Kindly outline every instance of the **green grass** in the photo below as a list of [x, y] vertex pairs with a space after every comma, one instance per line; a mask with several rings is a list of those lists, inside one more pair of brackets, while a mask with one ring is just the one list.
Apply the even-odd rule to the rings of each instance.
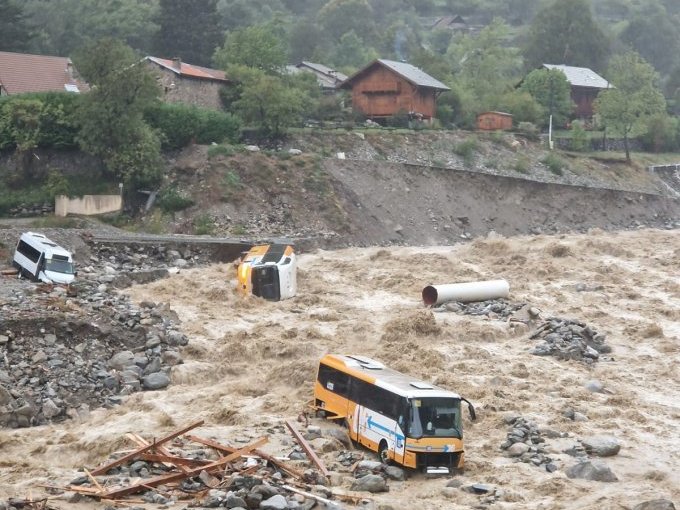
[[469, 165], [472, 161], [474, 155], [478, 149], [479, 144], [477, 138], [471, 137], [455, 145], [453, 149], [454, 153], [462, 157], [465, 163]]
[[222, 201], [234, 201], [238, 196], [238, 192], [244, 188], [244, 186], [238, 173], [233, 170], [228, 170], [224, 175], [221, 182], [222, 194]]

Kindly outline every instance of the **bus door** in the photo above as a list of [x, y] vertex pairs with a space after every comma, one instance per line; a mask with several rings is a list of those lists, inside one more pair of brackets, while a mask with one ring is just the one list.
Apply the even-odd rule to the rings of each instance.
[[402, 399], [404, 401], [399, 403], [395, 424], [394, 437], [394, 460], [403, 465], [405, 452], [406, 435], [408, 415], [408, 404], [406, 399]]

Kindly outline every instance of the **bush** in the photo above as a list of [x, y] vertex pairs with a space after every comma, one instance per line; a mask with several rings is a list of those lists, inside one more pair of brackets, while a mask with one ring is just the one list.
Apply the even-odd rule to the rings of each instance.
[[455, 145], [453, 149], [454, 153], [462, 157], [465, 162], [469, 164], [471, 161], [474, 154], [478, 148], [478, 142], [476, 138], [469, 138]]
[[193, 223], [194, 227], [194, 234], [199, 235], [212, 235], [215, 230], [215, 226], [213, 221], [211, 217], [207, 214], [203, 214], [195, 218]]
[[45, 92], [18, 95], [0, 99], [0, 149], [19, 147], [25, 149], [37, 147], [50, 148], [68, 148], [75, 147], [78, 130], [76, 114], [81, 101], [80, 95], [64, 92]]
[[193, 142], [204, 144], [219, 143], [225, 141], [236, 142], [240, 136], [240, 120], [229, 113], [205, 109], [178, 103], [164, 103], [158, 102], [146, 109], [144, 116], [149, 125], [161, 132], [164, 148], [173, 149], [179, 149]]
[[521, 156], [515, 163], [513, 169], [517, 172], [523, 174], [528, 174], [530, 169], [530, 162], [527, 157]]
[[524, 135], [528, 139], [536, 142], [539, 138], [539, 131], [536, 125], [530, 122], [520, 122], [518, 125], [518, 132]]
[[574, 121], [571, 126], [571, 139], [570, 146], [572, 150], [580, 152], [585, 151], [589, 148], [589, 142], [588, 135], [581, 121]]
[[211, 159], [218, 156], [230, 157], [240, 151], [240, 147], [235, 146], [227, 144], [221, 144], [219, 145], [211, 145], [208, 149], [208, 158]]
[[676, 150], [680, 145], [680, 133], [679, 129], [680, 125], [677, 118], [673, 118], [664, 113], [655, 115], [646, 120], [645, 132], [640, 138], [645, 150], [653, 152], [671, 152]]
[[157, 200], [157, 204], [165, 213], [174, 213], [185, 209], [193, 205], [194, 201], [190, 198], [179, 192], [179, 190], [175, 187], [170, 187], [161, 191]]
[[552, 173], [556, 175], [563, 175], [563, 170], [566, 166], [565, 161], [554, 153], [550, 153], [540, 161], [548, 168], [548, 170]]

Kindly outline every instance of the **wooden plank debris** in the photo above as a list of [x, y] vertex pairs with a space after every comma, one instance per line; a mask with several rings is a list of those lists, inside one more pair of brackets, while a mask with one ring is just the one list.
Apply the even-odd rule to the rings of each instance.
[[103, 497], [110, 499], [115, 499], [142, 491], [146, 489], [178, 481], [197, 476], [203, 471], [210, 472], [218, 469], [263, 445], [268, 441], [267, 437], [263, 437], [244, 447], [237, 450], [233, 453], [219, 459], [207, 465], [184, 472], [165, 474], [150, 479], [146, 479], [141, 482], [119, 489], [109, 490]]
[[[129, 439], [138, 444], [138, 446], [148, 446], [150, 443], [143, 438], [137, 434], [133, 433], [125, 434]], [[169, 468], [176, 467], [182, 471], [186, 471], [185, 467], [186, 463], [179, 463], [168, 461], [155, 460], [158, 462]], [[162, 445], [157, 445], [152, 449], [158, 452], [158, 454], [163, 455], [169, 457], [175, 457]], [[154, 456], [152, 454], [145, 453], [140, 456], [141, 460], [154, 461], [148, 458], [143, 458], [148, 455]], [[191, 467], [196, 467], [195, 465]]]
[[296, 440], [300, 445], [310, 459], [327, 479], [330, 475], [330, 473], [325, 466], [322, 461], [317, 455], [314, 451], [311, 446], [304, 438], [289, 419], [285, 421], [287, 426], [293, 435]]
[[[291, 476], [298, 479], [303, 479], [303, 473], [290, 466], [270, 455], [265, 453], [260, 450], [254, 450], [252, 453], [270, 463]], [[222, 453], [233, 453], [235, 448], [223, 445], [215, 441], [188, 434], [184, 437], [194, 442], [208, 446]]]
[[198, 420], [186, 426], [171, 433], [144, 446], [139, 447], [138, 449], [115, 460], [100, 466], [91, 471], [92, 475], [97, 475], [104, 474], [111, 469], [134, 459], [139, 455], [176, 438], [197, 427], [203, 424], [204, 420]]

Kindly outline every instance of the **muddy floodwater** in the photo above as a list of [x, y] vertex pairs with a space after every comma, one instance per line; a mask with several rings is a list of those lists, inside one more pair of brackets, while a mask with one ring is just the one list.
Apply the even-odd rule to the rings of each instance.
[[[185, 363], [172, 369], [172, 385], [165, 391], [134, 394], [113, 410], [94, 410], [83, 421], [26, 429], [0, 431], [0, 497], [40, 495], [39, 483], [67, 484], [82, 466], [93, 467], [114, 450], [129, 448], [123, 436], [128, 431], [154, 436], [200, 417], [206, 420], [202, 432], [225, 442], [258, 437], [285, 419], [296, 417], [310, 399], [316, 364], [325, 353], [359, 354], [375, 358], [394, 368], [460, 393], [476, 405], [478, 421], [465, 420], [466, 472], [458, 477], [463, 485], [483, 482], [501, 490], [490, 509], [628, 509], [645, 500], [665, 498], [680, 504], [680, 237], [677, 231], [644, 230], [612, 233], [597, 230], [584, 234], [503, 238], [496, 236], [453, 246], [344, 249], [300, 254], [297, 298], [275, 304], [236, 293], [234, 266], [225, 264], [187, 270], [157, 282], [125, 290], [137, 301], [167, 302], [182, 320], [181, 328], [191, 341], [183, 351]], [[425, 285], [496, 279], [510, 282], [510, 303], [525, 303], [540, 310], [541, 317], [560, 317], [582, 321], [604, 335], [612, 351], [593, 363], [533, 355], [532, 326], [492, 315], [469, 316], [451, 311], [431, 311], [422, 305], [420, 294]], [[430, 478], [415, 474], [403, 482], [390, 481], [390, 492], [372, 496], [375, 502], [425, 510], [468, 508], [481, 504], [480, 496], [446, 486], [452, 477]], [[520, 415], [552, 433], [544, 435], [546, 451], [557, 468], [554, 472], [511, 458], [500, 448], [511, 428], [504, 421], [509, 414]], [[610, 483], [568, 478], [565, 473], [578, 459], [566, 452], [595, 434], [613, 436], [622, 444], [618, 454], [603, 459], [619, 481]], [[91, 502], [70, 503], [56, 499], [50, 503], [56, 508], [104, 508], [103, 504]], [[285, 455], [291, 447], [275, 436], [263, 450]], [[602, 391], [592, 392], [585, 385], [598, 380]]]

